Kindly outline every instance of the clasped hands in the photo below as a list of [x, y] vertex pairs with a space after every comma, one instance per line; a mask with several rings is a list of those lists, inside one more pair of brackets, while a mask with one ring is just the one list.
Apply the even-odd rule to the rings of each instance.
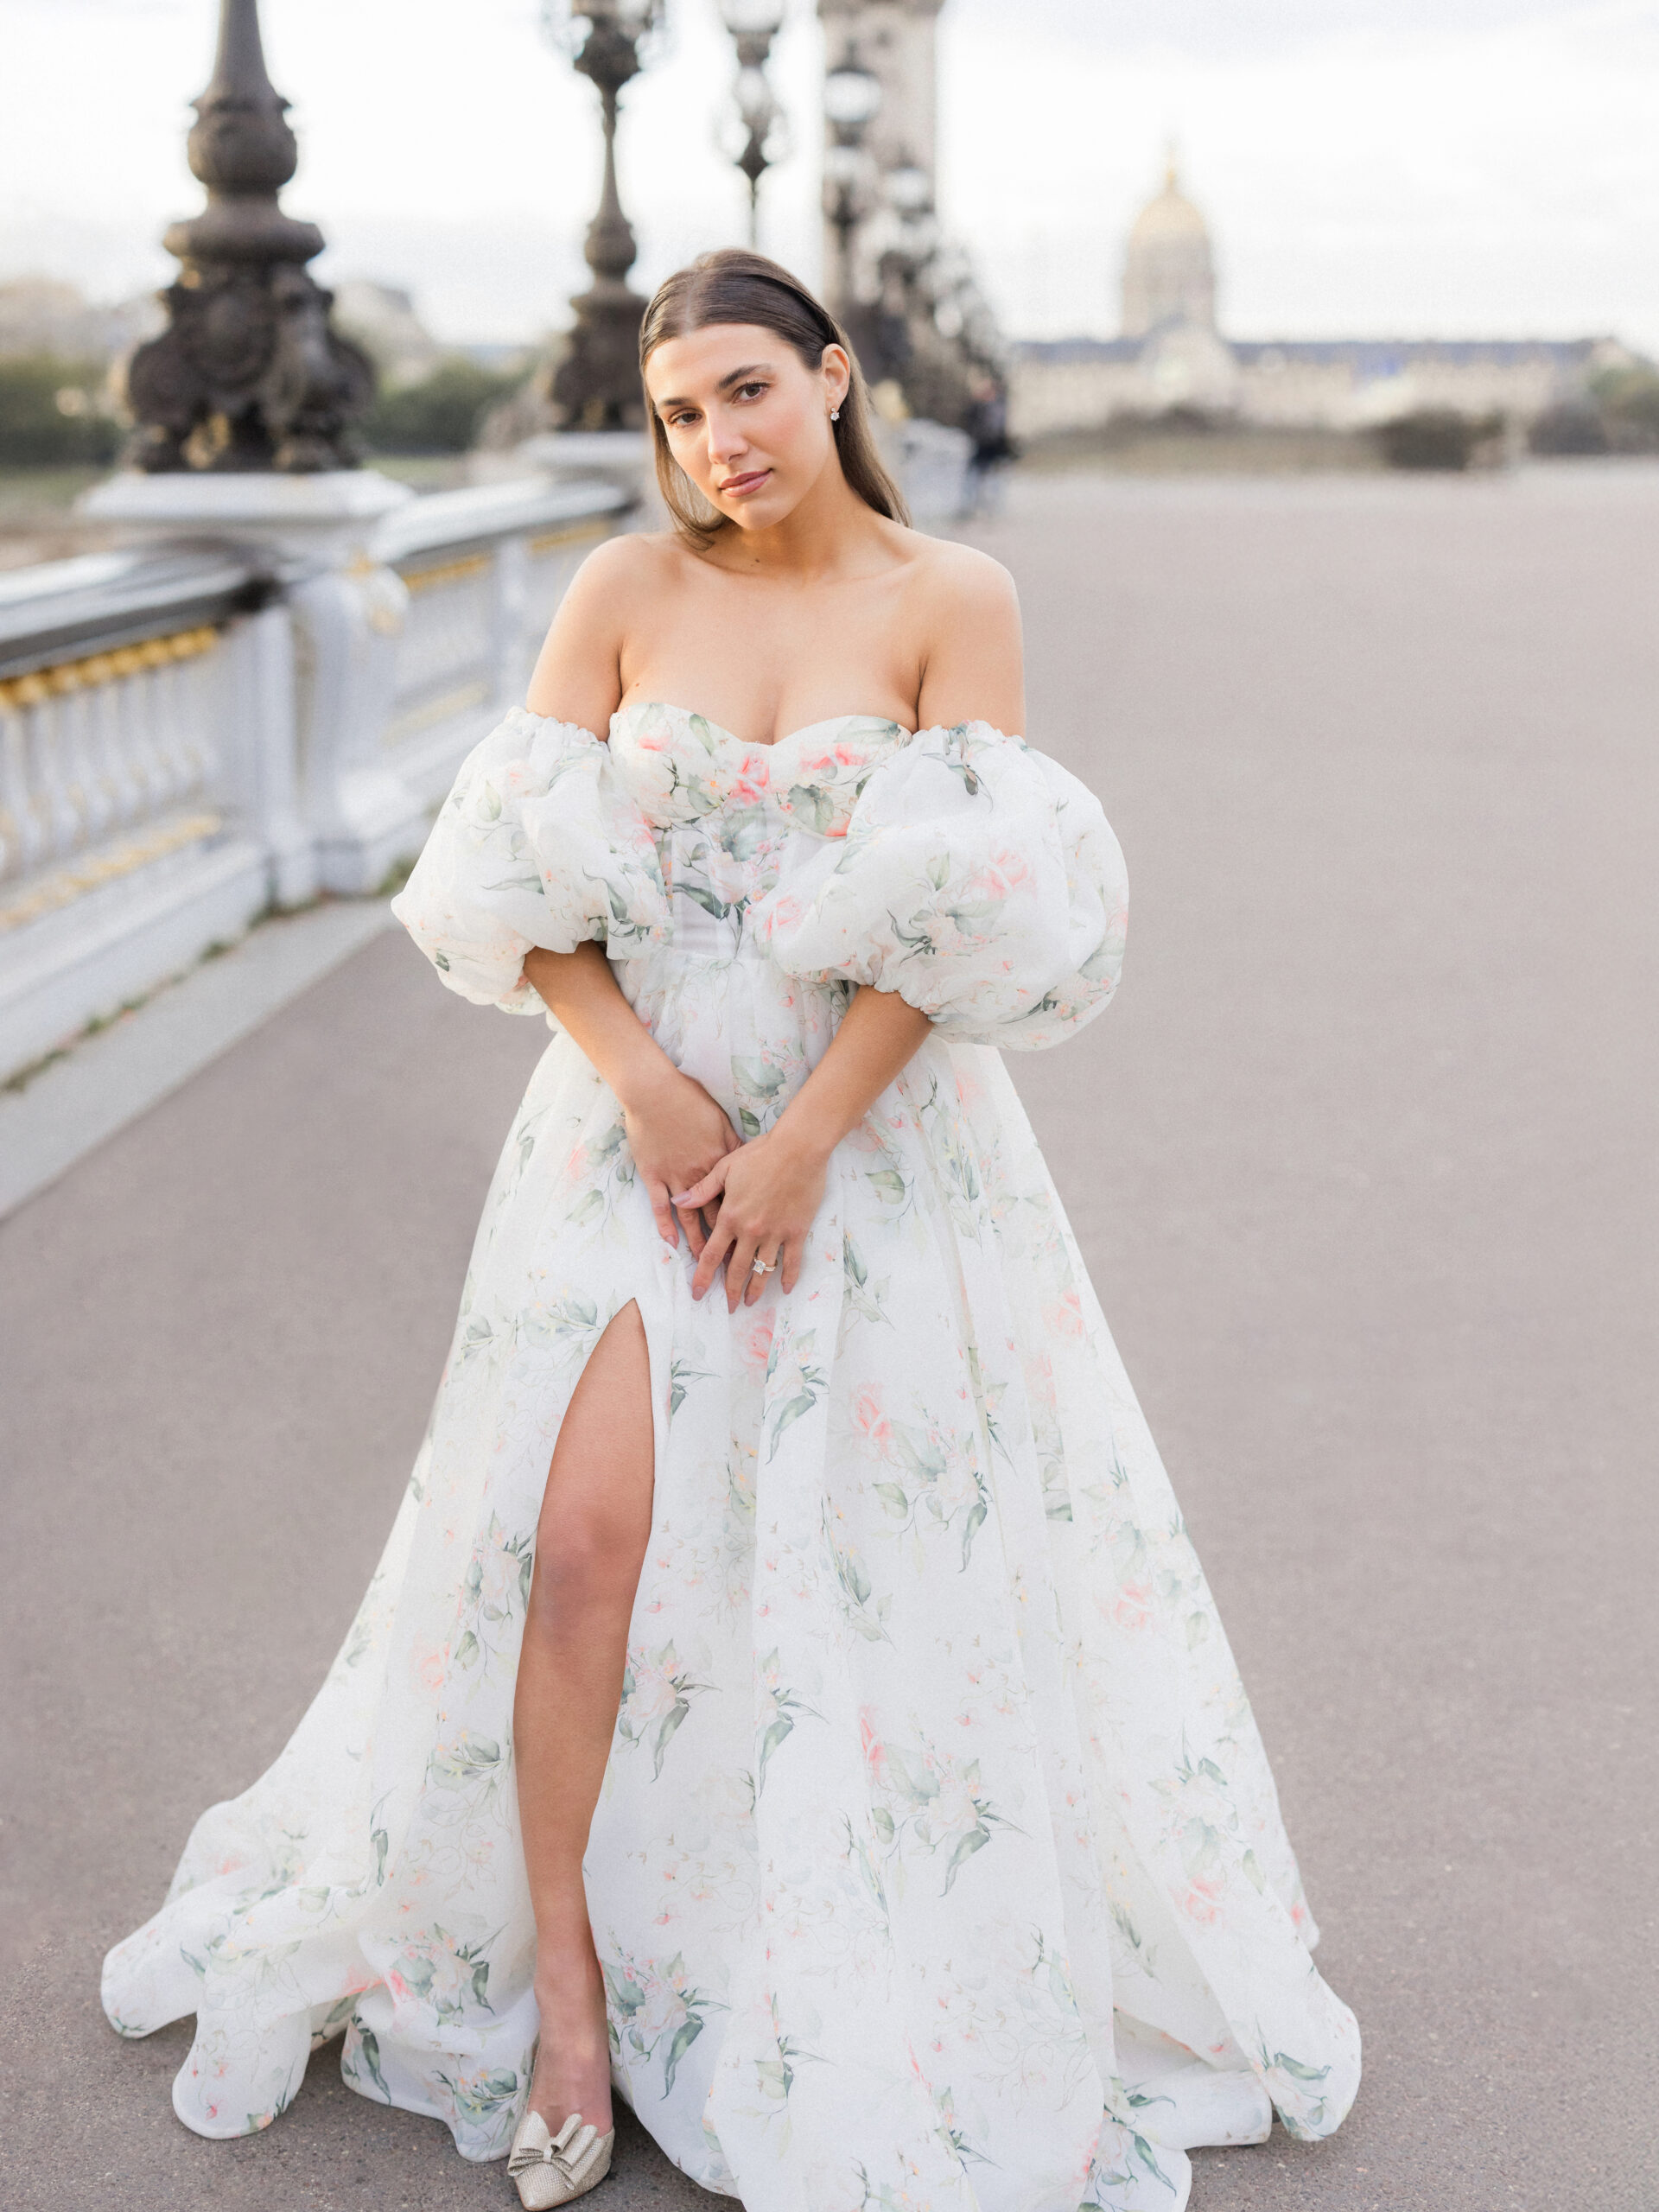
[[[805, 1239], [823, 1198], [830, 1148], [785, 1118], [772, 1130], [746, 1143], [738, 1137], [724, 1111], [696, 1079], [664, 1062], [639, 1089], [621, 1100], [628, 1141], [660, 1235], [677, 1249], [683, 1224], [696, 1266], [693, 1298], [702, 1299], [723, 1263], [728, 1310], [756, 1301], [774, 1268], [786, 1292], [794, 1288], [804, 1260]], [[766, 1272], [755, 1272], [756, 1260], [767, 1262]]]

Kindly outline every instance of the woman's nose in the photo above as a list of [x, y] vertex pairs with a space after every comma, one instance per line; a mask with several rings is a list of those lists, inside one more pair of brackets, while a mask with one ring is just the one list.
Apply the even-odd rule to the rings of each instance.
[[733, 419], [712, 414], [709, 416], [707, 435], [708, 450], [712, 461], [723, 464], [746, 450], [747, 441], [741, 428]]

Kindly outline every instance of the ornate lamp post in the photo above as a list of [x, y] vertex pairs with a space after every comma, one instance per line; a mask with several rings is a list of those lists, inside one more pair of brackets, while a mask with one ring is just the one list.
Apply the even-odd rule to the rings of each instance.
[[824, 109], [830, 137], [823, 156], [823, 208], [837, 240], [835, 303], [844, 326], [856, 304], [853, 250], [854, 234], [875, 202], [878, 177], [874, 162], [863, 145], [866, 131], [880, 110], [882, 94], [879, 80], [860, 63], [855, 46], [849, 44], [841, 61], [824, 78]]
[[784, 20], [785, 0], [721, 0], [721, 18], [736, 48], [739, 67], [731, 107], [721, 120], [721, 149], [747, 179], [749, 195], [748, 234], [751, 249], [759, 248], [758, 198], [760, 178], [766, 168], [787, 157], [791, 149], [784, 111], [765, 73], [772, 44]]
[[355, 467], [362, 456], [351, 425], [373, 399], [375, 372], [366, 355], [334, 331], [328, 320], [334, 296], [316, 283], [304, 267], [323, 248], [321, 232], [281, 212], [277, 194], [297, 168], [297, 143], [265, 69], [256, 0], [222, 0], [213, 80], [194, 105], [198, 118], [187, 140], [190, 168], [208, 189], [205, 213], [168, 228], [163, 244], [182, 264], [178, 279], [163, 296], [170, 320], [166, 332], [137, 349], [126, 368], [126, 391], [137, 423], [125, 459], [147, 474], [190, 471], [308, 473]]
[[571, 300], [576, 316], [569, 352], [553, 376], [550, 394], [556, 423], [562, 429], [595, 430], [640, 429], [645, 423], [638, 364], [639, 329], [646, 302], [625, 281], [637, 254], [637, 241], [622, 210], [617, 189], [614, 150], [619, 95], [623, 86], [647, 64], [665, 29], [665, 0], [543, 0], [543, 20], [549, 35], [600, 91], [605, 145], [603, 180], [599, 208], [588, 233], [583, 254], [594, 277], [589, 289]]

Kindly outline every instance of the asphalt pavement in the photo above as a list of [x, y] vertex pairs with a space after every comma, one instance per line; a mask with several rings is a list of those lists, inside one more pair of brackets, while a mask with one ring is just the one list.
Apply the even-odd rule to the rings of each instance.
[[[1659, 468], [1570, 464], [1472, 480], [1015, 480], [1003, 516], [968, 531], [1014, 569], [1027, 613], [1032, 736], [1099, 790], [1128, 853], [1132, 887], [1128, 967], [1117, 1004], [1077, 1042], [1013, 1064], [1183, 1502], [1254, 1699], [1325, 1940], [1320, 1966], [1361, 2018], [1368, 2072], [1351, 2119], [1331, 2142], [1198, 2154], [1195, 2212], [1653, 2212], [1654, 2057], [1656, 1229], [1655, 861], [1659, 791]], [[269, 1763], [319, 1683], [381, 1544], [423, 1427], [493, 1158], [545, 1032], [454, 999], [398, 932], [376, 939], [0, 1224], [0, 1606], [5, 1668], [0, 1739], [0, 2201], [12, 2212], [99, 2204], [130, 2212], [442, 2212], [514, 2202], [503, 2168], [466, 2166], [439, 2126], [359, 2101], [322, 2055], [289, 2114], [262, 2136], [213, 2145], [185, 2132], [168, 2104], [189, 2026], [124, 2044], [98, 2010], [99, 1956], [158, 1903], [191, 1820]], [[632, 2127], [600, 2202], [614, 2212], [707, 2203]]]

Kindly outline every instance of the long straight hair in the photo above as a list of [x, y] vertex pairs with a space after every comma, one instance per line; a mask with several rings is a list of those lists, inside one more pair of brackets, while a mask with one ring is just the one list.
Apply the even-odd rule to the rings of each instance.
[[[872, 429], [868, 384], [843, 329], [811, 292], [781, 265], [747, 249], [730, 248], [707, 252], [664, 281], [650, 302], [640, 327], [639, 356], [642, 377], [651, 353], [662, 343], [717, 324], [765, 327], [786, 342], [810, 371], [818, 368], [827, 345], [839, 344], [849, 354], [851, 380], [831, 428], [845, 480], [876, 513], [908, 526], [911, 519], [906, 501], [880, 457]], [[644, 399], [651, 426], [658, 481], [678, 534], [701, 551], [731, 522], [700, 493], [672, 454], [666, 430], [646, 389]]]

